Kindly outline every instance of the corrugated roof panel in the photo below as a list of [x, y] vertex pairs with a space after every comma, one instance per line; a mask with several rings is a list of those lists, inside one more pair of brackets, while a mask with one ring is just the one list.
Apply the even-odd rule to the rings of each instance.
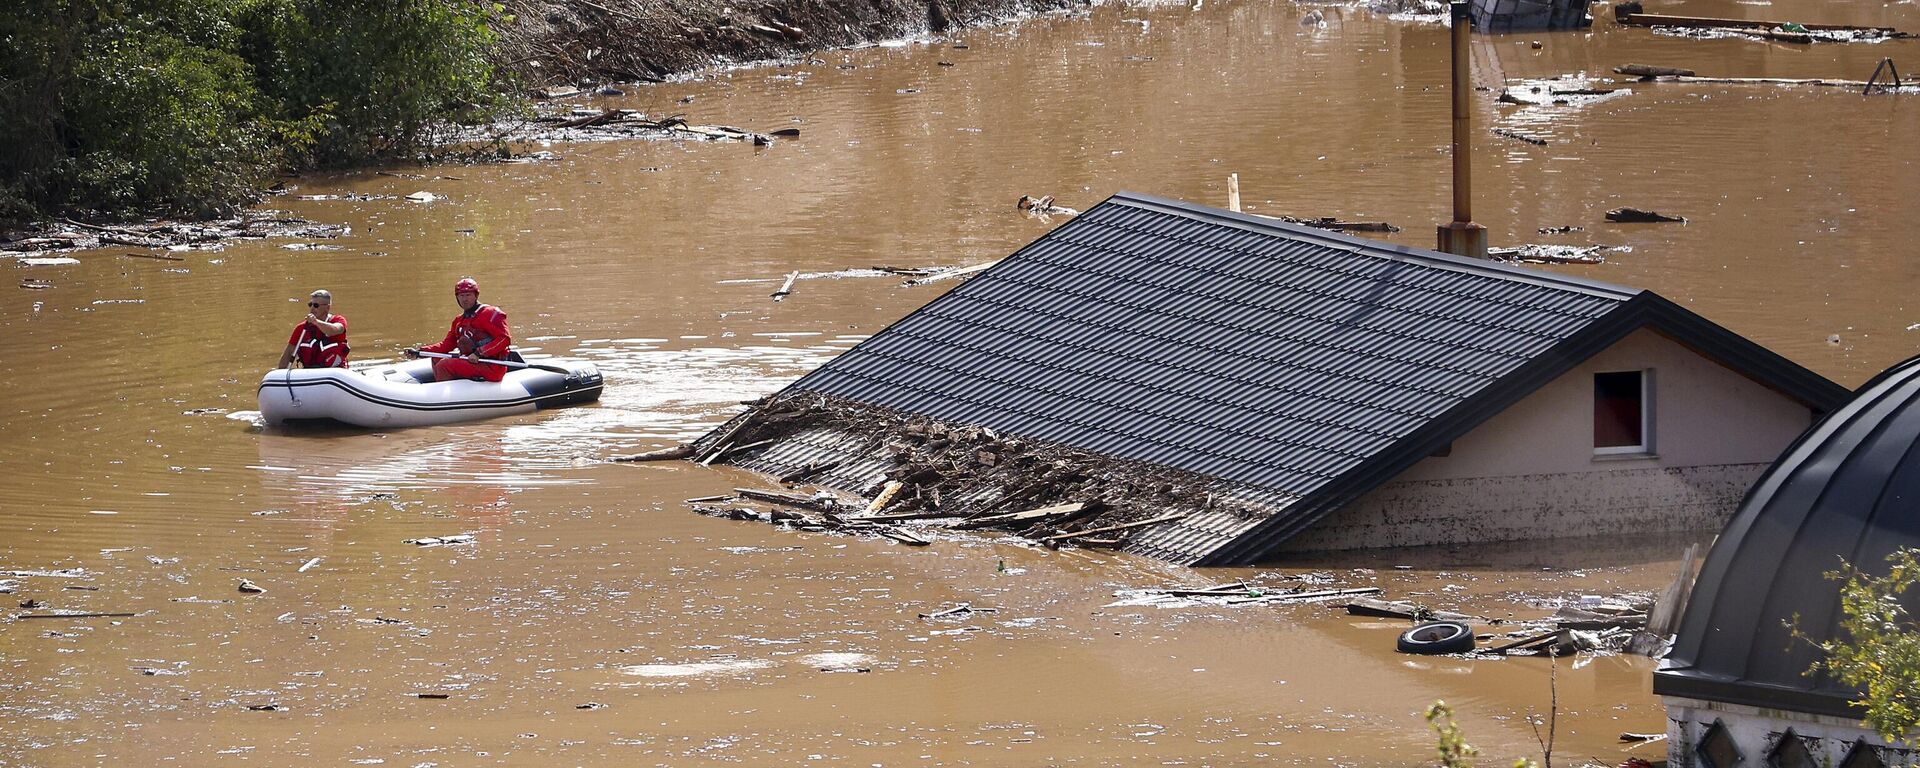
[[[1104, 202], [826, 364], [792, 387], [1048, 441], [1126, 459], [1149, 461], [1295, 497], [1305, 496], [1493, 384], [1546, 349], [1586, 329], [1635, 293], [1506, 267], [1476, 264], [1166, 201], [1121, 196]], [[1151, 537], [1162, 546], [1218, 546], [1232, 537], [1194, 533], [1188, 524], [1181, 536]]]

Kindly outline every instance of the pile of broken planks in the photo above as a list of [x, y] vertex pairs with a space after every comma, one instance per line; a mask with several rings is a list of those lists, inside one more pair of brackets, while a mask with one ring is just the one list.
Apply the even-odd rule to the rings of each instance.
[[525, 130], [516, 132], [516, 138], [684, 138], [715, 141], [744, 141], [759, 146], [771, 145], [776, 137], [797, 138], [801, 129], [789, 127], [762, 133], [724, 125], [692, 125], [680, 114], [655, 119], [636, 109], [574, 109], [563, 115], [555, 114], [534, 118]]
[[1666, 640], [1647, 631], [1649, 605], [1603, 605], [1565, 608], [1539, 622], [1530, 622], [1532, 628], [1507, 633], [1498, 644], [1477, 652], [1492, 655], [1540, 655], [1563, 656], [1578, 652], [1614, 653], [1623, 652], [1652, 656], [1665, 649]]
[[[1182, 518], [1184, 514], [1168, 514], [1135, 521], [1081, 528], [1073, 525], [1101, 511], [1100, 502], [1075, 502], [1005, 513], [983, 512], [963, 516], [930, 508], [888, 513], [884, 511], [907, 484], [889, 480], [876, 497], [862, 506], [825, 490], [811, 495], [777, 490], [734, 488], [734, 493], [685, 500], [698, 513], [740, 520], [755, 520], [807, 531], [881, 536], [913, 547], [931, 543], [923, 527], [910, 532], [898, 524], [908, 521], [948, 519], [947, 530], [1000, 529], [1020, 535], [1051, 548], [1069, 545], [1092, 548], [1114, 548], [1124, 543], [1126, 532]], [[826, 466], [811, 466], [786, 477], [822, 472]], [[744, 499], [770, 505], [765, 511], [740, 504]]]

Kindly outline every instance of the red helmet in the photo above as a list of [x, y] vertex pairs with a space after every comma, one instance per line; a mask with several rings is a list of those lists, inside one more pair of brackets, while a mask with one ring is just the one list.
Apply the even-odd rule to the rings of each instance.
[[463, 277], [455, 284], [454, 291], [455, 294], [464, 293], [473, 293], [478, 294], [479, 290], [477, 282], [473, 279], [469, 277]]

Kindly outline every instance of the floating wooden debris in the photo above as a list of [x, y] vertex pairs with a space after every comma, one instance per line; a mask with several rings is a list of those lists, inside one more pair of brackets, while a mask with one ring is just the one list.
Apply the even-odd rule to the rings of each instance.
[[1652, 211], [1630, 207], [1621, 207], [1606, 211], [1605, 218], [1609, 221], [1623, 223], [1657, 223], [1668, 222], [1687, 223], [1687, 218], [1667, 215]]
[[1374, 232], [1393, 233], [1401, 231], [1399, 227], [1387, 222], [1346, 221], [1331, 217], [1304, 218], [1281, 215], [1270, 215], [1254, 213], [1252, 215], [1299, 225], [1332, 231], [1353, 232]]
[[1911, 37], [1912, 35], [1890, 27], [1861, 26], [1856, 25], [1807, 23], [1797, 22], [1641, 13], [1639, 2], [1628, 2], [1615, 6], [1616, 20], [1623, 25], [1654, 27], [1751, 29], [1772, 30], [1781, 29], [1826, 32], [1843, 32], [1862, 33], [1874, 39]]
[[1053, 196], [1048, 195], [1037, 198], [1027, 195], [1022, 195], [1016, 203], [1017, 209], [1031, 216], [1040, 217], [1058, 216], [1069, 217], [1079, 215], [1080, 211], [1069, 207], [1057, 205]]
[[927, 276], [907, 280], [902, 283], [903, 286], [916, 286], [973, 274], [983, 271], [997, 264], [998, 260], [965, 267], [947, 269]]
[[1544, 264], [1600, 264], [1606, 262], [1603, 253], [1607, 248], [1601, 246], [1584, 246], [1537, 244], [1529, 244], [1520, 247], [1502, 248], [1488, 248], [1488, 257], [1496, 260]]
[[1359, 598], [1349, 602], [1345, 607], [1349, 615], [1402, 619], [1414, 621], [1447, 621], [1492, 623], [1487, 620], [1463, 614], [1445, 611], [1435, 611], [1413, 603], [1363, 598]]
[[689, 458], [694, 454], [694, 448], [690, 443], [634, 454], [611, 457], [609, 461], [628, 463], [673, 460]]
[[35, 290], [43, 290], [50, 289], [55, 286], [50, 280], [41, 278], [25, 278], [20, 281], [19, 286], [24, 289]]
[[841, 508], [836, 497], [830, 494], [820, 495], [807, 495], [768, 490], [745, 488], [735, 488], [735, 493], [742, 497], [824, 512], [831, 512]]
[[780, 301], [792, 293], [794, 284], [798, 278], [800, 273], [796, 270], [787, 275], [784, 282], [780, 288], [770, 295], [774, 301]]
[[93, 618], [123, 618], [137, 616], [135, 612], [74, 612], [72, 613], [33, 614], [19, 615], [17, 619], [70, 619]]
[[997, 608], [989, 608], [975, 607], [968, 603], [964, 602], [953, 607], [944, 609], [931, 613], [925, 613], [919, 614], [919, 618], [925, 620], [935, 620], [965, 617], [973, 613], [997, 613]]
[[253, 594], [259, 594], [264, 593], [268, 590], [244, 578], [239, 580], [238, 585], [238, 591], [242, 593]]
[[1536, 137], [1524, 134], [1514, 130], [1505, 128], [1494, 128], [1490, 130], [1493, 134], [1538, 146], [1544, 146], [1549, 143], [1546, 139]]
[[1070, 517], [1078, 517], [1079, 513], [1096, 510], [1099, 503], [1075, 502], [1010, 513], [990, 515], [964, 520], [948, 526], [953, 529], [964, 530], [992, 527], [1016, 527], [1015, 524], [1028, 524], [1051, 520], [1061, 522]]
[[468, 533], [463, 533], [439, 537], [427, 537], [403, 540], [403, 543], [412, 544], [423, 547], [446, 546], [473, 544], [476, 540], [476, 534]]

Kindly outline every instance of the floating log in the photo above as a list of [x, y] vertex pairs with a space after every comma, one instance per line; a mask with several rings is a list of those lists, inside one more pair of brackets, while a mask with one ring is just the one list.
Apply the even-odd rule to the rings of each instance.
[[1693, 76], [1697, 74], [1694, 70], [1688, 69], [1654, 66], [1638, 64], [1628, 64], [1613, 68], [1614, 73], [1652, 78], [1653, 77]]
[[731, 494], [723, 494], [685, 499], [682, 503], [691, 504], [698, 504], [728, 501], [736, 497]]
[[1606, 220], [1621, 223], [1651, 223], [1670, 222], [1687, 223], [1684, 217], [1671, 216], [1652, 211], [1628, 207], [1621, 207], [1607, 211], [1605, 215]]
[[612, 457], [609, 461], [618, 462], [642, 462], [685, 459], [693, 455], [694, 450], [691, 444], [680, 445], [641, 453]]
[[1174, 597], [1219, 597], [1234, 596], [1249, 592], [1248, 585], [1243, 582], [1234, 583], [1203, 588], [1178, 588], [1159, 590], [1161, 594]]
[[1063, 533], [1042, 538], [1038, 541], [1047, 542], [1064, 541], [1080, 537], [1131, 529], [1182, 519], [1189, 515], [1183, 513], [1173, 513], [1150, 519], [1075, 532]]
[[927, 546], [932, 542], [919, 536], [894, 528], [887, 528], [880, 531], [882, 536], [909, 546]]
[[168, 261], [184, 261], [183, 257], [167, 254], [155, 254], [126, 252], [122, 254], [127, 257], [140, 258]]

